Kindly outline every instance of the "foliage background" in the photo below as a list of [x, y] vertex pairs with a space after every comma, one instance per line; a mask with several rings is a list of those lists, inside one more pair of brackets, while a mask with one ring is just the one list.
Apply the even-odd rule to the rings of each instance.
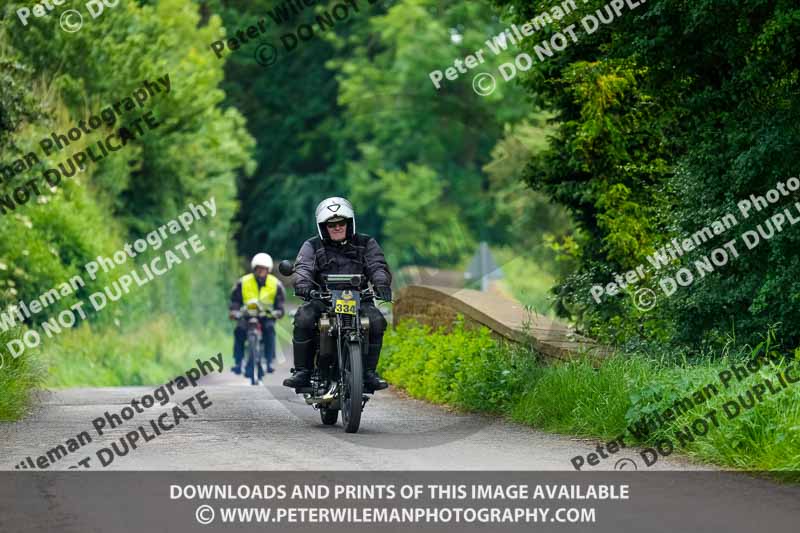
[[[22, 2], [6, 2], [0, 21], [0, 163], [8, 166], [52, 131], [61, 131], [134, 90], [142, 80], [170, 74], [173, 90], [146, 103], [163, 124], [48, 195], [0, 219], [0, 310], [21, 299], [28, 301], [71, 276], [99, 254], [107, 255], [180, 213], [188, 203], [215, 197], [220, 213], [200, 229], [207, 252], [99, 314], [18, 368], [28, 391], [37, 380], [53, 384], [138, 383], [154, 380], [194, 352], [226, 352], [225, 294], [252, 254], [266, 249], [277, 259], [294, 257], [301, 242], [315, 232], [311, 214], [318, 200], [330, 194], [348, 196], [357, 206], [359, 229], [380, 239], [394, 269], [409, 265], [463, 268], [481, 240], [489, 243], [507, 269], [507, 290], [540, 312], [557, 312], [591, 335], [632, 350], [656, 346], [686, 350], [690, 357], [719, 352], [722, 345], [752, 343], [774, 325], [782, 346], [796, 346], [800, 337], [799, 234], [790, 228], [647, 314], [635, 309], [628, 294], [593, 303], [588, 288], [636, 266], [669, 239], [693, 232], [735, 208], [735, 202], [797, 174], [800, 137], [799, 7], [791, 0], [651, 0], [519, 76], [486, 98], [473, 94], [468, 74], [436, 91], [426, 74], [484, 47], [485, 39], [550, 7], [547, 1], [386, 0], [360, 6], [347, 20], [303, 43], [266, 69], [252, 57], [260, 41], [280, 46], [280, 37], [337, 3], [325, 1], [278, 26], [268, 14], [277, 4], [267, 0], [132, 0], [109, 10], [73, 35], [59, 30], [54, 16], [33, 19], [23, 32], [13, 11]], [[219, 60], [209, 46], [264, 18], [267, 32]], [[590, 0], [521, 45], [523, 50], [605, 4], [604, 0]], [[102, 276], [75, 297], [83, 298], [117, 278], [121, 271]], [[478, 70], [496, 73], [499, 62], [512, 61], [515, 50], [487, 60]], [[68, 297], [33, 320], [47, 319], [77, 300]], [[104, 350], [77, 357], [77, 347], [96, 345]], [[8, 194], [24, 177], [0, 184], [0, 194]], [[68, 153], [63, 151], [43, 163], [50, 167]], [[68, 152], [82, 150], [89, 140], [80, 140]]]
[[[189, 203], [215, 198], [218, 215], [194, 227], [207, 251], [106, 308], [55, 342], [44, 341], [37, 365], [29, 352], [16, 361], [27, 383], [45, 381], [52, 385], [129, 384], [153, 383], [183, 366], [188, 353], [209, 355], [225, 349], [219, 342], [220, 311], [238, 263], [230, 238], [233, 233], [232, 220], [237, 209], [236, 175], [253, 171], [253, 138], [247, 133], [242, 113], [220, 105], [225, 95], [218, 87], [224, 77], [223, 66], [203, 51], [219, 24], [201, 26], [197, 7], [180, 0], [165, 0], [153, 5], [121, 4], [73, 35], [60, 31], [52, 18], [33, 18], [27, 31], [17, 31], [17, 18], [6, 17], [0, 24], [1, 146], [0, 163], [7, 165], [31, 150], [41, 155], [37, 142], [54, 131], [65, 132], [80, 120], [129, 94], [144, 81], [170, 74], [172, 92], [149, 99], [145, 105], [162, 124], [74, 178], [64, 180], [57, 190], [0, 218], [0, 309], [20, 300], [28, 301], [76, 274], [82, 274], [88, 286], [34, 317], [31, 327], [101, 288], [136, 266], [129, 263], [91, 281], [82, 266], [99, 255], [109, 255], [184, 211]], [[30, 171], [30, 179], [96, 140], [90, 133]], [[23, 174], [0, 186], [0, 194], [10, 192], [26, 178]], [[191, 336], [194, 342], [177, 343], [184, 330], [210, 332]], [[159, 253], [182, 240], [190, 235], [174, 235]], [[7, 405], [0, 417], [14, 417], [20, 410]], [[160, 323], [163, 334], [153, 334]], [[42, 375], [43, 363], [51, 370]], [[123, 123], [139, 116], [127, 115]], [[18, 5], [9, 4], [7, 14]]]
[[[628, 295], [608, 299], [598, 306], [589, 298], [590, 285], [611, 281], [613, 273], [632, 269], [671, 238], [688, 236], [727, 213], [737, 213], [735, 202], [762, 193], [798, 173], [799, 47], [800, 6], [790, 1], [651, 1], [621, 16], [520, 77], [533, 102], [555, 112], [558, 129], [547, 151], [535, 155], [524, 176], [531, 186], [569, 208], [577, 224], [577, 270], [563, 279], [557, 290], [562, 308], [576, 316], [593, 335], [625, 344], [644, 340], [688, 346], [721, 345], [730, 337], [741, 343], [753, 341], [769, 327], [780, 323], [779, 336], [788, 345], [796, 345], [800, 337], [797, 246], [800, 234], [790, 228], [693, 286], [683, 295], [660, 301], [655, 310], [643, 316], [632, 304]], [[547, 1], [496, 0], [495, 4], [518, 23], [550, 7]], [[604, 0], [592, 0], [547, 29], [546, 36], [605, 5]], [[736, 227], [736, 236], [767, 217], [763, 213]], [[723, 243], [722, 238], [683, 260], [686, 264]], [[523, 46], [529, 53], [536, 39]]]

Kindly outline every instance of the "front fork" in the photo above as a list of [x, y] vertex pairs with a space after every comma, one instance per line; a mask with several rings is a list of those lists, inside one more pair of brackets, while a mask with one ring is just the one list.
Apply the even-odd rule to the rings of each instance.
[[[335, 355], [338, 364], [337, 369], [339, 373], [344, 366], [342, 343], [348, 340], [342, 338], [338, 325], [340, 322], [337, 316], [323, 313], [319, 321], [319, 348], [317, 362], [317, 369], [320, 379], [327, 379], [334, 382], [332, 387], [320, 398], [328, 400], [333, 398], [341, 393], [340, 383], [342, 375], [334, 376], [328, 375], [329, 369], [328, 363], [331, 356]], [[359, 323], [361, 330], [362, 359], [369, 347], [369, 317], [359, 314]], [[362, 408], [370, 398], [364, 394]], [[306, 400], [310, 404], [313, 397], [307, 394]], [[315, 403], [315, 408], [320, 408]]]

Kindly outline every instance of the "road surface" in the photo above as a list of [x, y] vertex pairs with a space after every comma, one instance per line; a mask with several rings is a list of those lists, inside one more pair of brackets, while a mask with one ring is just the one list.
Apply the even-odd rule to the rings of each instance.
[[[254, 387], [225, 369], [176, 394], [169, 405], [149, 409], [100, 437], [92, 430], [92, 421], [106, 412], [118, 413], [133, 399], [153, 392], [153, 387], [72, 389], [45, 393], [37, 410], [22, 422], [0, 424], [0, 471], [0, 500], [0, 531], [19, 532], [60, 531], [210, 531], [204, 516], [233, 508], [317, 507], [323, 508], [445, 505], [440, 502], [365, 499], [341, 501], [333, 499], [248, 500], [200, 500], [173, 495], [174, 488], [194, 486], [210, 487], [275, 486], [299, 487], [372, 485], [449, 487], [498, 483], [529, 485], [559, 483], [566, 486], [612, 483], [630, 485], [631, 499], [587, 502], [580, 500], [524, 503], [556, 511], [562, 505], [597, 508], [596, 522], [571, 525], [599, 533], [627, 531], [666, 533], [677, 531], [752, 532], [765, 525], [776, 531], [790, 531], [800, 512], [800, 489], [739, 473], [687, 471], [707, 469], [670, 456], [647, 469], [635, 450], [625, 450], [583, 472], [574, 472], [569, 459], [592, 452], [597, 444], [550, 434], [492, 417], [462, 414], [407, 398], [395, 390], [382, 391], [367, 405], [359, 434], [345, 434], [339, 426], [323, 426], [317, 413], [281, 383], [291, 365], [284, 357], [276, 373], [268, 376], [264, 386]], [[146, 421], [185, 405], [184, 399], [200, 395], [208, 406], [202, 410], [195, 400], [196, 411], [171, 429], [123, 454], [103, 468], [97, 454]], [[45, 470], [15, 469], [27, 460], [38, 461], [48, 450], [87, 429], [95, 440], [56, 461]], [[350, 523], [268, 524], [245, 520], [225, 526], [257, 530], [352, 531]], [[521, 523], [503, 525], [503, 531], [564, 531], [565, 524]], [[456, 504], [474, 508], [517, 504], [484, 497]], [[88, 457], [93, 468], [83, 475], [60, 472]], [[460, 529], [450, 522], [418, 526], [426, 531], [452, 531]], [[376, 531], [416, 530], [415, 524], [380, 524]], [[627, 462], [621, 472], [598, 472], [613, 469], [621, 458], [638, 461], [638, 473]]]
[[[92, 427], [92, 421], [107, 411], [117, 413], [133, 399], [152, 392], [154, 387], [69, 389], [42, 393], [39, 406], [23, 422], [0, 424], [0, 469], [13, 470], [31, 456], [32, 461], [85, 430], [94, 440], [46, 468], [66, 469], [89, 455], [95, 459], [89, 465], [100, 470], [492, 470], [572, 470], [570, 458], [592, 452], [597, 443], [542, 432], [493, 417], [463, 414], [408, 398], [393, 389], [377, 393], [365, 408], [359, 433], [346, 435], [340, 426], [322, 426], [318, 413], [291, 390], [280, 385], [292, 363], [282, 356], [275, 373], [266, 377], [264, 386], [255, 388], [226, 369], [202, 379], [198, 387], [180, 390], [165, 407], [157, 405], [99, 437]], [[145, 423], [203, 389], [212, 405], [149, 442], [138, 441], [137, 448], [102, 468], [95, 453]], [[661, 460], [649, 469], [689, 470], [709, 468], [670, 458]], [[634, 458], [642, 469], [646, 468], [635, 450], [623, 450], [592, 469], [612, 469], [622, 457]]]

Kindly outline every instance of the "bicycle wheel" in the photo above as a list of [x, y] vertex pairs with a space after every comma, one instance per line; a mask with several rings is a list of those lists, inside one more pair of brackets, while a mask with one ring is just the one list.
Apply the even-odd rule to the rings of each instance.
[[251, 385], [258, 385], [259, 381], [258, 371], [260, 366], [261, 360], [260, 340], [257, 335], [253, 334], [248, 337], [248, 343], [249, 365], [251, 369], [251, 375], [250, 377]]

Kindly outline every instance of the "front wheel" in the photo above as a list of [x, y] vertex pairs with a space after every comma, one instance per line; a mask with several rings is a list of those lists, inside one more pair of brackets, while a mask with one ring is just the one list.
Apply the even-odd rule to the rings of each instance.
[[341, 399], [342, 419], [345, 431], [350, 434], [358, 431], [361, 417], [363, 389], [363, 374], [361, 348], [359, 341], [349, 341], [343, 347], [344, 352], [343, 356], [344, 367], [342, 371], [342, 386]]

